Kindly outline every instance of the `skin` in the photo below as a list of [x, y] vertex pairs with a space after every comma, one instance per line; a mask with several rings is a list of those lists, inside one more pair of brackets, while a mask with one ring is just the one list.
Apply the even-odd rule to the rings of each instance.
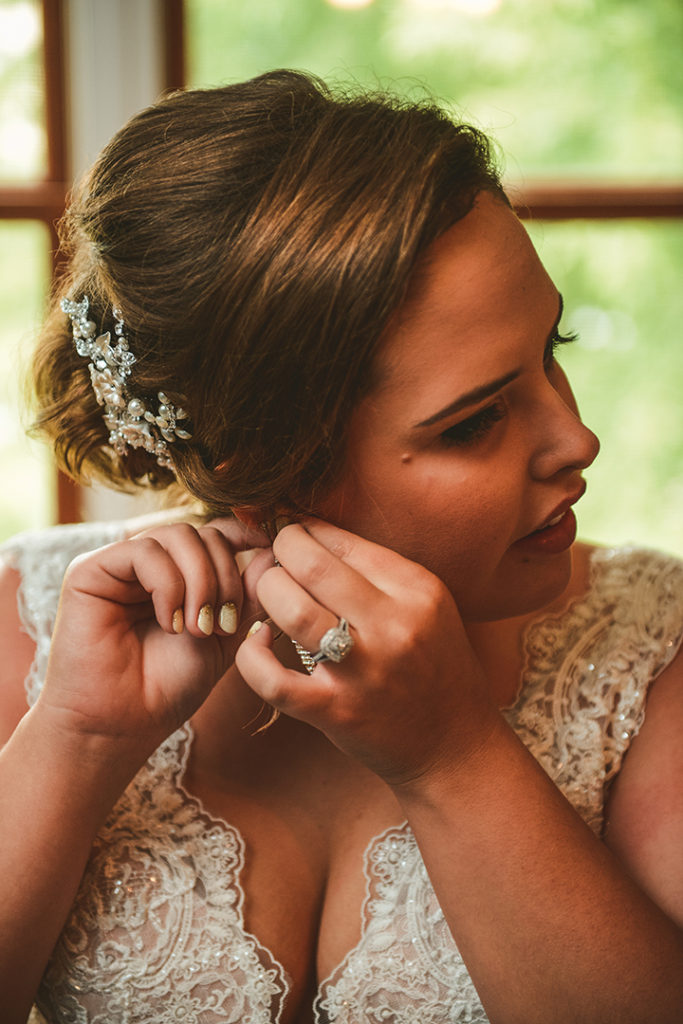
[[[16, 620], [16, 580], [10, 571], [0, 592], [0, 632], [7, 685], [0, 694], [0, 726], [7, 741], [0, 754], [0, 816], [13, 843], [0, 845], [0, 878], [11, 880], [0, 898], [0, 983], [9, 1022], [24, 1020], [43, 967], [71, 906], [94, 837], [113, 802], [160, 740], [191, 715], [196, 736], [185, 784], [210, 811], [239, 827], [248, 848], [246, 925], [284, 964], [294, 984], [283, 1022], [309, 1021], [313, 963], [324, 977], [358, 939], [364, 890], [362, 855], [370, 838], [408, 818], [444, 912], [491, 1018], [496, 1024], [676, 1022], [683, 1001], [680, 850], [683, 828], [678, 745], [683, 709], [680, 657], [654, 686], [655, 715], [645, 723], [616, 791], [611, 823], [616, 857], [592, 835], [509, 729], [499, 711], [519, 682], [519, 632], [539, 609], [555, 609], [586, 585], [586, 551], [548, 553], [519, 543], [582, 492], [581, 472], [595, 457], [598, 442], [580, 421], [568, 385], [547, 349], [559, 312], [559, 297], [512, 212], [484, 194], [470, 214], [432, 247], [400, 315], [389, 327], [381, 355], [381, 386], [353, 414], [346, 462], [337, 485], [318, 509], [321, 517], [283, 528], [270, 551], [265, 537], [224, 520], [199, 529], [185, 525], [158, 527], [77, 560], [65, 577], [44, 692], [18, 725], [21, 686], [32, 654]], [[348, 618], [356, 646], [341, 665], [320, 664], [311, 677], [295, 669], [287, 639], [276, 643], [270, 624], [245, 639], [248, 624], [263, 614], [310, 650], [342, 613]], [[204, 604], [217, 610], [227, 600], [237, 608], [237, 632], [204, 634], [197, 619]], [[248, 727], [263, 698], [286, 713], [272, 730], [253, 738]], [[474, 388], [507, 379], [480, 401], [434, 422], [435, 415]], [[245, 548], [262, 548], [242, 576], [236, 571], [235, 554]], [[488, 431], [472, 433], [466, 422], [493, 406]], [[645, 804], [656, 850], [637, 824]], [[446, 446], [444, 431], [469, 441]], [[665, 784], [652, 783], [652, 763]]]
[[[435, 572], [451, 591], [464, 620], [499, 619], [539, 608], [567, 588], [571, 571], [571, 553], [531, 557], [515, 547], [515, 542], [542, 524], [562, 501], [582, 494], [581, 471], [592, 463], [598, 451], [598, 440], [581, 422], [567, 379], [549, 354], [548, 342], [556, 332], [560, 299], [520, 222], [500, 201], [482, 194], [473, 213], [436, 242], [407, 303], [389, 332], [380, 359], [381, 389], [364, 401], [353, 416], [344, 478], [318, 510], [322, 518], [398, 552]], [[514, 381], [427, 426], [418, 427], [470, 391], [515, 374]], [[491, 410], [500, 417], [486, 432], [467, 439], [467, 424]]]

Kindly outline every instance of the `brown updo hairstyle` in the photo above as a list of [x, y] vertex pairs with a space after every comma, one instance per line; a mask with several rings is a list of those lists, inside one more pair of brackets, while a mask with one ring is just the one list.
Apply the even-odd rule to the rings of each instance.
[[175, 477], [144, 450], [131, 450], [121, 458], [108, 446], [108, 435], [89, 380], [88, 361], [75, 352], [70, 321], [59, 308], [60, 297], [90, 297], [90, 317], [101, 331], [113, 329], [112, 304], [121, 308], [135, 362], [127, 387], [136, 397], [153, 400], [159, 389], [190, 412], [192, 439], [171, 445], [177, 480], [212, 512], [225, 513], [236, 507], [311, 509], [340, 466], [350, 414], [373, 382], [373, 358], [389, 318], [404, 298], [411, 271], [429, 243], [471, 210], [477, 193], [485, 188], [505, 199], [486, 137], [472, 127], [454, 123], [432, 102], [409, 103], [387, 95], [337, 94], [309, 75], [282, 70], [227, 87], [173, 93], [134, 117], [110, 142], [74, 196], [63, 226], [69, 270], [60, 283], [34, 359], [34, 377], [39, 409], [35, 429], [50, 440], [64, 470], [79, 481], [99, 477], [121, 488], [137, 483], [165, 488]]

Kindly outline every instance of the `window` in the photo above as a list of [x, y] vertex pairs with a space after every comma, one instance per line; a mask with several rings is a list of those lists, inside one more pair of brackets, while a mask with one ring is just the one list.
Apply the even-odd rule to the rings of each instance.
[[[17, 381], [41, 318], [57, 243], [55, 223], [60, 218], [72, 175], [78, 175], [92, 160], [103, 143], [133, 111], [151, 102], [167, 87], [181, 84], [182, 70], [177, 63], [178, 48], [166, 49], [165, 41], [176, 37], [171, 29], [179, 24], [180, 0], [71, 0], [0, 0], [0, 424], [0, 473], [5, 484], [0, 495], [0, 540], [21, 528], [61, 521], [125, 514], [130, 507], [111, 492], [99, 504], [53, 469], [49, 451], [42, 445], [26, 441]], [[102, 40], [107, 44], [106, 74], [102, 73]]]
[[57, 512], [57, 484], [46, 449], [25, 439], [20, 379], [42, 311], [50, 277], [50, 253], [55, 250], [53, 222], [62, 211], [65, 179], [61, 92], [60, 48], [45, 45], [47, 31], [58, 41], [58, 5], [50, 0], [4, 0], [0, 5], [0, 358], [3, 367], [0, 388], [0, 469], [4, 483], [0, 514], [0, 537], [22, 528], [44, 525], [54, 520]]

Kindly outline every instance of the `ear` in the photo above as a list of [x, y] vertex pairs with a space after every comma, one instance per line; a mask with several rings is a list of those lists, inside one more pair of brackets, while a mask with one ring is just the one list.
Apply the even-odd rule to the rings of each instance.
[[232, 508], [233, 515], [244, 525], [251, 528], [259, 529], [267, 518], [267, 512], [263, 509], [252, 507]]
[[267, 509], [263, 507], [255, 507], [248, 506], [232, 509], [233, 514], [244, 526], [260, 529], [273, 541], [280, 529], [292, 522], [296, 521], [294, 516], [286, 514], [281, 511], [274, 514], [272, 509]]

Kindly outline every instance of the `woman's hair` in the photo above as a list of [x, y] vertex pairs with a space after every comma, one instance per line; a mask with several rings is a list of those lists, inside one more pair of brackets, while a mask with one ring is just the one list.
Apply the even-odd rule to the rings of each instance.
[[141, 448], [119, 456], [113, 450], [91, 384], [87, 360], [75, 353], [70, 320], [59, 308], [59, 298], [90, 298], [89, 316], [100, 331], [113, 330], [112, 305], [121, 308], [134, 363], [127, 390], [144, 401], [163, 391], [190, 414], [192, 439], [171, 445], [177, 479], [214, 513], [248, 506], [272, 509], [312, 507], [341, 465], [350, 413], [373, 384], [373, 359], [387, 322], [403, 300], [413, 267], [431, 242], [472, 208], [477, 193], [486, 188], [505, 199], [486, 137], [472, 127], [454, 123], [432, 103], [409, 103], [388, 95], [335, 95], [320, 81], [302, 73], [275, 71], [233, 86], [173, 93], [133, 118], [110, 142], [76, 193], [63, 222], [68, 271], [60, 283], [33, 362], [39, 409], [35, 429], [51, 441], [63, 468], [76, 479], [102, 478], [120, 487], [136, 483], [167, 486], [175, 476]]

